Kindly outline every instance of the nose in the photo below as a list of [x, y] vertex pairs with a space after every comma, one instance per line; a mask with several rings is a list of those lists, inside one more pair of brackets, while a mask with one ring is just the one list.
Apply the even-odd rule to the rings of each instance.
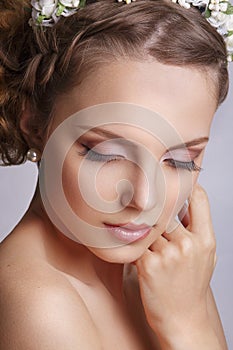
[[158, 171], [159, 165], [154, 161], [144, 164], [140, 168], [138, 165], [134, 173], [132, 178], [131, 185], [133, 185], [125, 189], [121, 196], [121, 205], [126, 206], [134, 207], [141, 211], [149, 211], [155, 207], [158, 200], [158, 196], [157, 191], [159, 190]]

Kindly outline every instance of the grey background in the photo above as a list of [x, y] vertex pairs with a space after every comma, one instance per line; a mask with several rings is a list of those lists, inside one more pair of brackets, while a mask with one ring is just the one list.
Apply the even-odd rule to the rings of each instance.
[[[228, 343], [229, 349], [233, 349], [233, 281], [232, 277], [233, 257], [233, 193], [233, 157], [232, 155], [233, 147], [233, 63], [230, 64], [230, 90], [227, 99], [217, 112], [211, 130], [210, 141], [207, 147], [203, 164], [204, 171], [200, 173], [199, 182], [205, 188], [209, 196], [213, 223], [216, 235], [217, 243], [217, 251], [218, 259], [214, 275], [211, 282], [215, 297], [222, 321]], [[9, 233], [22, 216], [28, 207], [29, 203], [34, 191], [37, 177], [37, 167], [33, 164], [28, 162], [21, 166], [14, 166], [7, 168], [0, 167], [0, 242]]]

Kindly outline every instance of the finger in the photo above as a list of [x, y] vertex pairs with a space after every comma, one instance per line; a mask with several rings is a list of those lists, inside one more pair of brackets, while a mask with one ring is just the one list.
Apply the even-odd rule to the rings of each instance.
[[156, 251], [160, 251], [168, 244], [168, 240], [164, 237], [162, 236], [164, 235], [162, 235], [158, 237], [152, 244], [148, 249], [155, 252]]
[[207, 236], [213, 236], [213, 229], [211, 216], [209, 202], [207, 194], [203, 188], [197, 183], [194, 188], [190, 199], [189, 213], [190, 217], [190, 231], [199, 234], [203, 234], [203, 233]]
[[168, 233], [169, 232], [164, 232], [163, 235], [167, 240], [167, 241], [171, 242], [173, 241], [174, 243], [178, 241], [179, 241], [185, 237], [183, 236], [190, 236], [191, 233], [184, 227], [182, 223], [178, 223], [177, 221], [177, 224], [175, 228], [171, 231]]

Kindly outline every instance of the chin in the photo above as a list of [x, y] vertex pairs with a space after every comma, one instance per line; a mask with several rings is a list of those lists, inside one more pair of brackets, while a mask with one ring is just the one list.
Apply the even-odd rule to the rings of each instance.
[[147, 244], [143, 244], [137, 245], [133, 244], [129, 244], [118, 247], [112, 248], [103, 248], [87, 247], [92, 253], [102, 260], [112, 263], [116, 263], [120, 264], [131, 263], [140, 258], [145, 252], [151, 244], [151, 243]]

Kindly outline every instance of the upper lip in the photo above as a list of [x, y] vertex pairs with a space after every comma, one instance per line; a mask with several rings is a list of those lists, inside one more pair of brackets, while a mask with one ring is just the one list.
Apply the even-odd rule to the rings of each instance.
[[152, 227], [151, 226], [144, 224], [138, 225], [128, 222], [130, 223], [124, 223], [126, 224], [122, 223], [116, 224], [105, 223], [106, 225], [113, 226], [118, 226], [116, 227], [122, 226], [127, 229], [136, 231], [137, 230], [145, 229], [148, 228], [148, 229]]

